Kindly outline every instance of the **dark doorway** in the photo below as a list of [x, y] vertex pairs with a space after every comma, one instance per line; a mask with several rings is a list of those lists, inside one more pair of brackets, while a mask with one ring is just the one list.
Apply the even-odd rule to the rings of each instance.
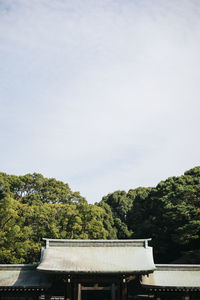
[[81, 300], [111, 300], [111, 290], [82, 290]]

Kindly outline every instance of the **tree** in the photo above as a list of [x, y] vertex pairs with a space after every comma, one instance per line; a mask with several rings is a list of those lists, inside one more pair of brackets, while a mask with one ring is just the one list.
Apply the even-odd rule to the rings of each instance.
[[23, 203], [31, 203], [31, 204], [39, 202], [46, 203], [77, 203], [87, 201], [82, 197], [81, 197], [79, 192], [72, 192], [68, 184], [64, 183], [53, 178], [46, 178], [41, 175], [37, 173], [29, 174], [22, 176], [8, 175], [4, 173], [0, 173], [0, 192], [8, 192], [13, 198], [22, 202]]
[[31, 238], [33, 234], [33, 230], [30, 225], [27, 221], [29, 218], [31, 213], [27, 204], [23, 204], [7, 195], [1, 200], [0, 205], [0, 258], [1, 263], [23, 263], [30, 260], [35, 263], [35, 256], [38, 254], [41, 244], [37, 242], [33, 244]]
[[77, 192], [73, 193], [70, 189], [68, 185], [54, 179], [45, 178], [41, 175], [36, 173], [23, 176], [8, 175], [4, 173], [0, 173], [0, 259], [1, 263], [35, 263], [39, 261], [41, 248], [43, 244], [43, 238], [82, 239], [107, 239], [116, 237], [115, 229], [112, 228], [113, 222], [112, 218], [104, 208], [96, 205], [88, 204], [86, 200]]
[[200, 233], [200, 166], [193, 169], [186, 172], [183, 176], [177, 177], [171, 177], [166, 180], [159, 183], [156, 188], [149, 189], [147, 194], [142, 197], [140, 195], [135, 198], [131, 209], [128, 216], [130, 228], [134, 231], [133, 238], [139, 238], [153, 237], [152, 244], [154, 247], [155, 258], [157, 262], [169, 262], [190, 251], [195, 251], [199, 249]]
[[[101, 203], [100, 201], [99, 206], [106, 208], [106, 203], [110, 208], [110, 210], [109, 214], [112, 213], [112, 217], [114, 221], [114, 228], [115, 226], [117, 232], [117, 236], [119, 239], [123, 239], [130, 238], [132, 231], [129, 230], [127, 223], [127, 214], [130, 209], [132, 205], [132, 201], [127, 195], [125, 191], [116, 191], [116, 192], [106, 195], [108, 196], [103, 197]], [[107, 210], [108, 212], [108, 207]]]

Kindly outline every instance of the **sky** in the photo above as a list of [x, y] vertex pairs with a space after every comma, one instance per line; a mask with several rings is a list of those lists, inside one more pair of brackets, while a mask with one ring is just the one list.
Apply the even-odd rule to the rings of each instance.
[[78, 191], [91, 203], [116, 190], [127, 190], [141, 186], [156, 186], [160, 181], [172, 176], [177, 176], [200, 164], [200, 13], [200, 2], [196, 0], [66, 0], [0, 0], [0, 171], [10, 174], [21, 175], [35, 172], [64, 181], [74, 191]]

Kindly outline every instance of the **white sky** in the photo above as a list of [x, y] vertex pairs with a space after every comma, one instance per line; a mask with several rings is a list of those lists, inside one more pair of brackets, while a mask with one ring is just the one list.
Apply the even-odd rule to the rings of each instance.
[[118, 189], [125, 190], [139, 186], [152, 186], [170, 176], [180, 175], [186, 170], [200, 164], [200, 100], [200, 0], [145, 0], [18, 0], [0, 0], [0, 134], [1, 148], [0, 161], [1, 171], [11, 174], [21, 175], [35, 172], [67, 182], [74, 191], [78, 190], [89, 202], [100, 201], [103, 196]]

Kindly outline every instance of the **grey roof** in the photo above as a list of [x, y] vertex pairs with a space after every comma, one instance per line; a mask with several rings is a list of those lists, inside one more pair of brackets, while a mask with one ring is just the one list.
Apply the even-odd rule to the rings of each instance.
[[153, 261], [152, 248], [148, 246], [148, 240], [73, 240], [58, 240], [46, 239], [46, 248], [42, 251], [41, 262], [38, 267], [38, 270], [52, 272], [63, 272], [69, 274], [119, 274], [150, 273], [156, 268]]
[[187, 289], [191, 290], [200, 289], [200, 265], [156, 265], [156, 269], [153, 274], [149, 274], [148, 276], [142, 276], [142, 278], [141, 282], [142, 286], [146, 288], [155, 290], [156, 289], [173, 289], [171, 290], [178, 289]]
[[51, 283], [48, 280], [48, 276], [45, 274], [38, 272], [36, 268], [38, 266], [36, 265], [0, 265], [0, 288], [6, 287], [19, 288], [34, 288], [38, 289], [45, 288], [43, 289], [50, 287]]

